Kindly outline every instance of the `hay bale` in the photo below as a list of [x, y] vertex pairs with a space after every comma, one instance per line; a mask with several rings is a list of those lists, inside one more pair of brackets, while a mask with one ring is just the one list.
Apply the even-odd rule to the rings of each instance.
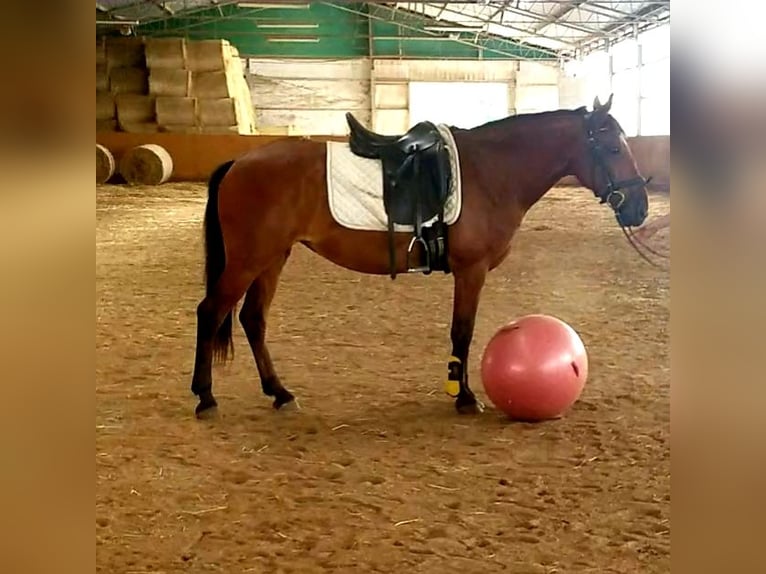
[[115, 97], [108, 91], [97, 91], [96, 100], [96, 120], [110, 120], [116, 117]]
[[115, 172], [116, 164], [112, 153], [105, 147], [99, 144], [96, 144], [96, 184], [102, 184], [109, 180]]
[[148, 74], [146, 68], [134, 67], [110, 68], [109, 75], [110, 91], [114, 94], [148, 94]]
[[172, 174], [173, 168], [172, 158], [164, 148], [155, 144], [146, 144], [132, 148], [121, 158], [119, 166], [120, 173], [129, 185], [159, 185], [167, 181]]
[[235, 96], [237, 90], [234, 77], [224, 71], [217, 71], [213, 72], [192, 72], [191, 95], [200, 98], [229, 98]]
[[155, 97], [147, 95], [127, 94], [119, 94], [115, 97], [117, 112], [117, 117], [121, 125], [135, 123], [153, 122], [155, 119]]
[[161, 125], [178, 125], [195, 126], [197, 123], [197, 99], [192, 97], [156, 97], [156, 111], [157, 123]]
[[119, 122], [119, 125], [122, 130], [129, 133], [154, 134], [160, 131], [158, 124], [153, 122]]
[[205, 40], [191, 41], [187, 42], [187, 68], [192, 71], [196, 72], [213, 71], [221, 71], [226, 69], [228, 64], [232, 58], [232, 45], [226, 40], [220, 40]]
[[118, 131], [118, 123], [116, 119], [107, 119], [103, 120], [96, 120], [96, 132], [111, 132]]
[[146, 66], [144, 44], [143, 38], [139, 37], [133, 37], [109, 36], [105, 38], [106, 54], [106, 60], [109, 70], [113, 68], [132, 67], [142, 68]]
[[178, 38], [147, 38], [145, 42], [145, 55], [147, 67], [151, 69], [182, 69], [186, 68], [187, 53], [187, 43], [185, 38], [180, 37]]
[[149, 93], [152, 95], [174, 97], [186, 97], [192, 95], [192, 74], [188, 70], [180, 69], [162, 69], [154, 68], [149, 70]]
[[231, 126], [240, 124], [239, 119], [242, 115], [239, 110], [240, 106], [239, 102], [234, 98], [206, 99], [199, 98], [198, 103], [199, 124], [203, 126]]
[[109, 74], [107, 68], [106, 63], [96, 64], [96, 91], [109, 91]]

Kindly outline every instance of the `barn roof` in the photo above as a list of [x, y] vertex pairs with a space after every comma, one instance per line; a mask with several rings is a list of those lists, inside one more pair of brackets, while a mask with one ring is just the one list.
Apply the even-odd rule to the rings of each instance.
[[[369, 2], [371, 11], [378, 5], [406, 13], [417, 14], [427, 17], [433, 24], [425, 27], [430, 33], [447, 35], [454, 34], [468, 35], [476, 40], [489, 37], [501, 37], [534, 47], [544, 48], [564, 57], [581, 56], [670, 21], [670, 0], [467, 0], [460, 2]], [[134, 23], [144, 23], [163, 20], [226, 5], [244, 4], [250, 6], [276, 4], [272, 1], [252, 2], [221, 0], [99, 0], [96, 4], [98, 21], [110, 20]], [[348, 1], [325, 2], [325, 4], [349, 5]]]

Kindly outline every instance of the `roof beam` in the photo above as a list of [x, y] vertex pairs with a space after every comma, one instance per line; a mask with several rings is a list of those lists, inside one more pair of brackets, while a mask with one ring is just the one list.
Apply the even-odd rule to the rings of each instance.
[[504, 0], [499, 6], [496, 11], [491, 14], [488, 18], [488, 21], [494, 21], [495, 17], [500, 16], [500, 23], [502, 24], [504, 10], [507, 6], [511, 0]]
[[[194, 8], [181, 10], [176, 13], [176, 16], [185, 18], [192, 15], [209, 11], [213, 9], [219, 8], [230, 5], [236, 4], [241, 0], [220, 0], [212, 4], [201, 6]], [[167, 20], [174, 16], [166, 15], [160, 17], [150, 18], [142, 20], [141, 24], [145, 24]]]
[[175, 15], [175, 12], [170, 8], [167, 5], [164, 1], [160, 0], [150, 0], [150, 2], [162, 10], [167, 14], [171, 16]]
[[504, 9], [508, 12], [531, 18], [546, 25], [553, 24], [590, 35], [600, 35], [601, 30], [568, 23], [563, 21], [550, 23], [546, 17], [534, 12], [514, 7], [508, 6]]
[[551, 24], [560, 24], [561, 19], [583, 4], [587, 0], [572, 0], [565, 4], [558, 10], [557, 10], [550, 15], [546, 17], [544, 21], [534, 27], [532, 31], [538, 32], [548, 25]]
[[[664, 5], [659, 5], [649, 4], [642, 7], [630, 14], [630, 18], [635, 18], [636, 23], [641, 22], [650, 22], [653, 20], [651, 16], [667, 11], [669, 9]], [[627, 28], [628, 26], [632, 26], [635, 24], [625, 24], [615, 23], [613, 24], [609, 24], [602, 29], [606, 32], [613, 32], [621, 28]]]
[[[388, 23], [393, 23], [403, 28], [443, 39], [443, 38], [436, 33], [403, 23], [385, 18], [374, 14], [370, 11], [366, 13], [355, 10], [344, 5], [326, 1], [322, 3], [347, 12], [365, 16], [368, 18]], [[520, 59], [519, 54], [513, 54], [497, 48], [488, 48], [479, 44], [467, 40], [457, 39], [450, 39], [451, 41], [476, 48], [491, 51], [515, 59]], [[533, 45], [529, 45], [525, 48], [535, 51], [549, 53], [552, 58], [558, 57], [555, 51], [550, 49]], [[391, 8], [386, 5], [381, 8], [393, 11], [398, 10], [398, 8]], [[512, 38], [506, 40], [513, 43], [522, 43]], [[370, 3], [369, 7], [382, 7], [379, 5]], [[407, 11], [416, 13], [413, 9]]]
[[620, 30], [615, 30], [610, 32], [606, 38], [595, 38], [590, 41], [583, 43], [582, 50], [583, 54], [587, 54], [598, 50], [607, 49], [610, 45], [623, 40], [633, 34], [635, 28], [639, 34], [657, 27], [669, 21], [669, 13], [667, 16], [651, 21], [644, 21], [632, 24], [630, 27], [624, 27]]
[[[536, 49], [540, 49], [540, 46], [524, 38], [532, 39], [537, 38], [544, 39], [559, 45], [559, 48], [541, 47], [545, 50], [552, 51], [577, 47], [576, 43], [563, 39], [543, 34], [533, 34], [531, 30], [522, 28], [505, 23], [488, 22], [480, 17], [472, 14], [468, 14], [451, 8], [447, 8], [442, 11], [447, 14], [447, 21], [457, 25], [467, 23], [489, 23], [497, 25], [510, 31], [521, 32], [522, 36], [511, 34], [507, 35], [508, 40], [527, 44]], [[431, 3], [417, 3], [422, 5], [425, 13], [425, 8], [437, 8]], [[460, 20], [453, 19], [448, 16], [455, 16], [460, 17]], [[498, 34], [492, 36], [497, 36], [506, 37], [505, 36]], [[434, 18], [434, 15], [428, 15], [429, 18]]]

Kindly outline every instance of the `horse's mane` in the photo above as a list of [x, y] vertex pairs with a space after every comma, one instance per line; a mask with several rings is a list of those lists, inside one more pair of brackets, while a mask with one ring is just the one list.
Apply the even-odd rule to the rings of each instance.
[[588, 112], [586, 105], [575, 109], [565, 109], [553, 110], [531, 113], [517, 114], [508, 116], [495, 120], [493, 120], [469, 129], [472, 130], [480, 130], [488, 128], [501, 127], [506, 128], [525, 123], [533, 120], [544, 119], [552, 119], [562, 117], [582, 116]]

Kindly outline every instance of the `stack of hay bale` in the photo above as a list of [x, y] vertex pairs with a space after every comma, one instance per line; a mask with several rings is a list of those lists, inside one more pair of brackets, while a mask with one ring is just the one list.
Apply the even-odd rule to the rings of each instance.
[[148, 71], [146, 67], [143, 39], [138, 37], [125, 37], [109, 36], [101, 39], [97, 46], [97, 131], [116, 130], [141, 133], [150, 133], [158, 131], [155, 115], [153, 98], [148, 95]]
[[255, 133], [255, 117], [249, 87], [246, 81], [243, 66], [238, 51], [225, 40], [201, 41], [189, 42], [187, 47], [188, 67], [192, 74], [191, 85], [192, 95], [197, 99], [198, 124], [202, 133], [227, 133], [250, 134]]
[[[97, 65], [97, 129], [107, 129], [116, 124], [121, 130], [143, 133], [160, 131], [182, 133], [226, 133], [255, 134], [255, 117], [248, 85], [245, 79], [243, 66], [237, 50], [227, 40], [206, 40], [194, 41], [183, 38], [108, 38], [105, 44], [105, 65], [109, 86], [108, 94], [104, 90], [104, 79], [98, 76], [104, 70]], [[125, 49], [125, 44], [132, 46], [132, 50]], [[121, 49], [110, 48], [113, 43]]]
[[187, 41], [183, 38], [147, 38], [145, 46], [147, 64], [149, 71], [149, 93], [155, 100], [155, 107], [158, 125], [163, 132], [194, 133], [197, 125], [197, 114], [196, 101], [191, 95], [191, 72], [186, 68], [187, 56]]

